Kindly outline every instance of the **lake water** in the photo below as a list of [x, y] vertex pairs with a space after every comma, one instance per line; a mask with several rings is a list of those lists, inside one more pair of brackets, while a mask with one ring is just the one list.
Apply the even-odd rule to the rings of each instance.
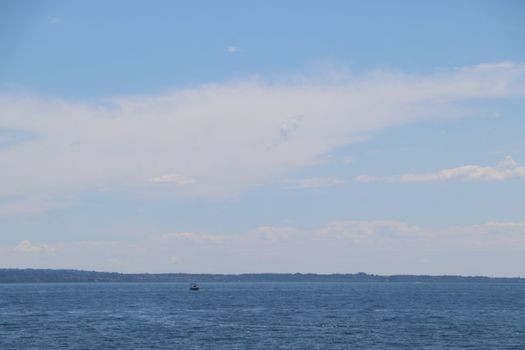
[[188, 284], [172, 283], [87, 283], [81, 284], [0, 284], [0, 349], [468, 349], [525, 349], [525, 284], [423, 283], [202, 283], [200, 292], [190, 292]]

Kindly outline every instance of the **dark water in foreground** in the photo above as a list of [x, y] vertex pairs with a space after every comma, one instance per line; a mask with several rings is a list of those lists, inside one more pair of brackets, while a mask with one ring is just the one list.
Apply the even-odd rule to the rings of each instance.
[[383, 283], [216, 283], [202, 284], [200, 292], [190, 292], [187, 284], [172, 283], [130, 284], [123, 283], [107, 284], [86, 283], [82, 284], [12, 284], [0, 285], [0, 349], [402, 349], [525, 349], [525, 284]]

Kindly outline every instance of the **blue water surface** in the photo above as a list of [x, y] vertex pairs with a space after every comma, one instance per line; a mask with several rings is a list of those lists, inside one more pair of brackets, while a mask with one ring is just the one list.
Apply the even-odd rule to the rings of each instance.
[[59, 284], [0, 284], [0, 349], [525, 349], [525, 284], [469, 283], [202, 283], [200, 292], [190, 292], [186, 283], [63, 283]]

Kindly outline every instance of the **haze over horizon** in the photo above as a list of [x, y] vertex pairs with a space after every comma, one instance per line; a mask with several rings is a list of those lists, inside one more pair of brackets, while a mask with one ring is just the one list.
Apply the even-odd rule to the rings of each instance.
[[56, 268], [127, 272], [246, 273], [342, 273], [511, 276], [525, 277], [525, 44], [525, 4], [520, 1], [363, 2], [357, 1], [259, 1], [189, 2], [89, 1], [1, 1], [0, 7], [0, 268]]

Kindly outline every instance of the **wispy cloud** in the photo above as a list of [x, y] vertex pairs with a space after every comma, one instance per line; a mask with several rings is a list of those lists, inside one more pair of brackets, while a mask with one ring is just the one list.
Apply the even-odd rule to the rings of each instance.
[[202, 233], [188, 232], [177, 232], [173, 233], [164, 234], [162, 237], [167, 240], [179, 240], [197, 242], [203, 242], [220, 243], [224, 241], [226, 237], [219, 235], [215, 235]]
[[34, 244], [32, 243], [28, 240], [22, 240], [14, 249], [14, 251], [20, 253], [48, 253], [52, 251], [54, 250], [48, 245], [46, 244]]
[[344, 164], [349, 165], [353, 163], [354, 163], [355, 159], [351, 156], [348, 156], [346, 157], [342, 160], [343, 165]]
[[226, 51], [230, 54], [234, 54], [239, 52], [242, 50], [238, 47], [232, 46], [228, 46], [230, 47], [227, 47]]
[[285, 142], [290, 139], [291, 136], [298, 130], [300, 123], [302, 119], [302, 116], [296, 116], [288, 120], [280, 126], [280, 140], [281, 142]]
[[421, 182], [444, 181], [458, 180], [471, 181], [503, 181], [508, 179], [525, 177], [525, 166], [520, 166], [511, 156], [507, 156], [494, 167], [485, 167], [478, 165], [468, 165], [452, 168], [440, 170], [435, 172], [425, 173], [412, 173], [393, 176], [382, 177], [361, 175], [355, 179], [361, 182], [399, 182], [403, 183], [412, 182]]
[[300, 231], [295, 228], [291, 227], [262, 226], [255, 229], [250, 232], [253, 237], [257, 237], [264, 240], [287, 240], [291, 239], [296, 238]]
[[334, 235], [358, 240], [365, 238], [388, 236], [396, 235], [411, 236], [422, 233], [420, 228], [416, 226], [393, 220], [377, 220], [375, 221], [338, 221], [327, 224], [326, 227], [320, 230], [320, 234], [325, 235]]
[[190, 185], [195, 183], [195, 180], [192, 179], [178, 174], [167, 174], [162, 176], [154, 177], [149, 179], [149, 182], [154, 183], [160, 184], [165, 183], [170, 183], [183, 186], [186, 185]]
[[[40, 193], [68, 192], [96, 186], [101, 183], [111, 185], [117, 183], [122, 186], [142, 186], [147, 178], [152, 186], [161, 183], [173, 183], [185, 186], [165, 187], [166, 191], [181, 191], [200, 196], [220, 196], [234, 194], [248, 187], [272, 182], [298, 169], [317, 163], [334, 149], [360, 141], [372, 131], [417, 121], [443, 117], [444, 109], [449, 117], [463, 117], [466, 113], [459, 108], [463, 102], [473, 99], [502, 98], [525, 95], [525, 64], [504, 63], [467, 68], [418, 76], [402, 74], [378, 73], [356, 77], [343, 75], [336, 83], [316, 78], [284, 83], [271, 83], [256, 79], [208, 85], [151, 96], [125, 96], [85, 102], [0, 94], [0, 122], [3, 127], [36, 135], [30, 142], [22, 142], [0, 150], [0, 196], [25, 195]], [[303, 181], [302, 186], [311, 187], [337, 184], [337, 179]], [[26, 171], [29, 163], [38, 174]], [[289, 117], [301, 116], [300, 120]]]
[[336, 178], [328, 177], [312, 177], [314, 178], [309, 178], [297, 180], [288, 180], [284, 181], [288, 188], [293, 189], [310, 189], [319, 188], [332, 187], [341, 185], [345, 182]]
[[64, 20], [60, 17], [48, 17], [48, 22], [51, 24], [61, 24], [63, 21]]
[[11, 199], [9, 198], [3, 200], [0, 204], [0, 217], [8, 217], [22, 215], [33, 215], [55, 209], [65, 208], [72, 205], [71, 201], [67, 199], [63, 199], [43, 197], [35, 197], [30, 196], [26, 197], [16, 197]]

